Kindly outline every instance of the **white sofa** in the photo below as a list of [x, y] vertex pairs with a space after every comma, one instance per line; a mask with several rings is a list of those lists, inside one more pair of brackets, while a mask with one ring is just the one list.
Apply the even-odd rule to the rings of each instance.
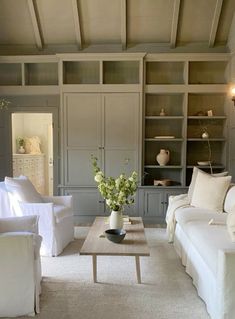
[[[207, 310], [212, 319], [235, 319], [235, 244], [231, 239], [228, 232], [226, 224], [227, 214], [234, 210], [235, 204], [235, 186], [231, 186], [225, 197], [224, 206], [224, 213], [219, 213], [211, 210], [189, 206], [180, 207], [175, 210], [175, 217], [176, 225], [174, 237], [174, 246], [183, 263], [186, 268], [186, 272], [192, 277], [194, 285], [196, 286], [199, 296], [205, 301]], [[213, 223], [209, 224], [210, 219], [213, 219]]]

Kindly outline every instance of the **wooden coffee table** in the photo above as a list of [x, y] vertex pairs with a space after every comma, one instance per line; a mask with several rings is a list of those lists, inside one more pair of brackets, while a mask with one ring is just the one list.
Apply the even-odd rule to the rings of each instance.
[[146, 241], [143, 223], [141, 217], [131, 217], [132, 224], [123, 226], [126, 231], [126, 235], [124, 239], [121, 243], [117, 244], [110, 241], [106, 238], [100, 237], [109, 226], [108, 224], [105, 224], [105, 217], [96, 217], [94, 222], [90, 229], [83, 245], [80, 252], [80, 255], [91, 255], [93, 263], [93, 278], [94, 282], [97, 282], [97, 256], [101, 255], [104, 256], [135, 256], [136, 266], [137, 282], [141, 284], [140, 261], [140, 256], [150, 256], [149, 248]]

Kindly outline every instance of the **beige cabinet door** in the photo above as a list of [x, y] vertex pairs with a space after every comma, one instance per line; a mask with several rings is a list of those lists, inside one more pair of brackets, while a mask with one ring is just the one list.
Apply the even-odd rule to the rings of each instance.
[[73, 197], [74, 215], [76, 219], [76, 216], [91, 216], [104, 215], [105, 209], [104, 210], [105, 205], [104, 201], [100, 196], [99, 191], [95, 188], [92, 187], [88, 188], [84, 188], [66, 189], [65, 194], [68, 195], [72, 195]]
[[102, 157], [101, 152], [102, 139], [101, 132], [101, 94], [71, 93], [69, 94], [65, 94], [64, 113], [65, 117], [64, 129], [65, 133], [64, 138], [64, 143], [66, 155], [65, 158], [65, 185], [86, 186], [95, 186], [93, 175], [93, 172], [91, 162], [91, 155], [97, 156], [99, 159]]
[[132, 149], [137, 147], [138, 141], [138, 129], [139, 107], [139, 93], [113, 93], [111, 94], [106, 94], [103, 96], [104, 114], [104, 144], [105, 150], [110, 149]]
[[124, 93], [122, 94], [116, 93], [105, 94], [103, 98], [104, 118], [104, 129], [103, 133], [104, 147], [104, 159], [105, 175], [115, 177], [123, 173], [128, 175], [134, 170], [138, 171], [138, 156], [139, 112], [139, 93]]

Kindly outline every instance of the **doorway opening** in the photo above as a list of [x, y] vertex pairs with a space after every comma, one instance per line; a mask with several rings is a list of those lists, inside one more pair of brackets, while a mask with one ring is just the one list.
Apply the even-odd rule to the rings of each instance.
[[12, 141], [12, 152], [13, 178], [22, 175], [27, 176], [40, 194], [52, 196], [54, 187], [54, 170], [53, 166], [54, 162], [53, 141], [53, 113], [35, 113], [11, 113]]

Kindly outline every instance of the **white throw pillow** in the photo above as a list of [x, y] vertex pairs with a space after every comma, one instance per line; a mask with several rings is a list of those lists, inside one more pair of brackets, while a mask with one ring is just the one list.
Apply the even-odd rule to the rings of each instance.
[[12, 195], [16, 199], [21, 202], [32, 203], [42, 203], [43, 201], [41, 195], [37, 192], [35, 188], [29, 179], [25, 177], [23, 178], [17, 178], [5, 177], [5, 184], [7, 189]]
[[230, 213], [227, 214], [227, 221], [226, 219], [227, 229], [229, 234], [232, 242], [235, 242], [235, 206], [234, 206]]
[[38, 234], [38, 221], [39, 217], [34, 215], [32, 216], [13, 217], [7, 218], [0, 218], [0, 233], [7, 232], [31, 232], [37, 234]]
[[217, 212], [223, 212], [223, 205], [225, 196], [230, 184], [231, 180], [231, 176], [219, 177], [215, 177], [200, 171], [198, 171], [192, 196], [191, 205], [197, 207], [201, 207], [201, 208], [213, 210]]
[[190, 201], [191, 202], [196, 180], [198, 172], [200, 171], [201, 173], [216, 177], [227, 176], [228, 174], [228, 172], [226, 171], [224, 172], [211, 174], [211, 175], [203, 171], [196, 167], [194, 167], [193, 170], [193, 172], [191, 180], [188, 191], [188, 197]]
[[235, 215], [235, 186], [234, 184], [230, 184], [230, 186], [226, 194], [224, 205], [224, 211], [228, 213], [233, 212]]

